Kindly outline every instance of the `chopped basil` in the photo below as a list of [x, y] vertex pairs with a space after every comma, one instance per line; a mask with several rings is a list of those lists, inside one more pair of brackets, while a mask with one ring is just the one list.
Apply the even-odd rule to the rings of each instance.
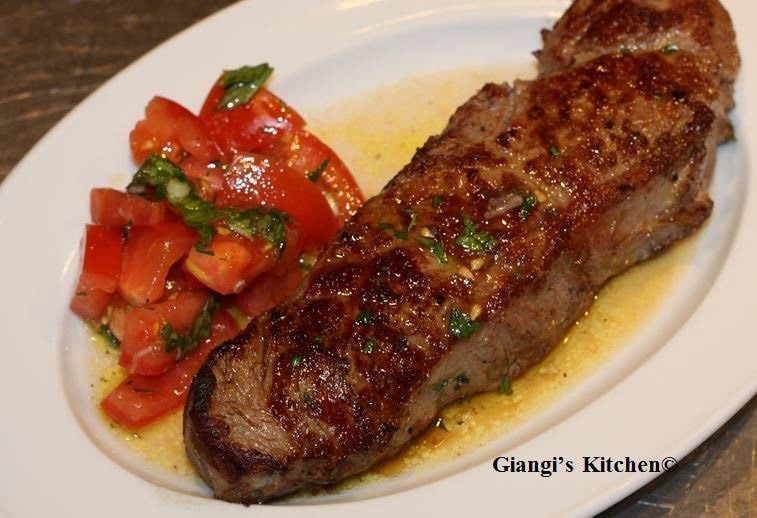
[[471, 218], [465, 217], [463, 219], [464, 230], [457, 238], [455, 242], [460, 246], [467, 251], [476, 253], [493, 251], [497, 243], [496, 239], [486, 232], [478, 232]]
[[239, 234], [249, 238], [257, 236], [268, 240], [281, 252], [285, 245], [285, 238], [287, 215], [279, 211], [257, 207], [245, 210], [227, 209], [218, 208], [198, 195], [194, 186], [187, 178], [183, 170], [164, 157], [152, 153], [143, 163], [132, 179], [127, 189], [131, 193], [144, 194], [146, 185], [155, 187], [155, 198], [165, 199], [178, 210], [186, 224], [196, 230], [201, 237], [195, 248], [199, 251], [209, 253], [208, 247], [215, 233], [214, 223], [222, 223]]
[[312, 396], [310, 392], [311, 391], [306, 390], [303, 394], [303, 400], [306, 405], [311, 408], [315, 408], [315, 404]]
[[291, 366], [296, 368], [297, 367], [302, 364], [303, 360], [302, 356], [300, 355], [296, 355], [291, 359], [290, 364]]
[[527, 219], [537, 204], [538, 203], [538, 199], [534, 194], [530, 193], [524, 198], [524, 200], [522, 204], [518, 213], [520, 219], [523, 220]]
[[498, 392], [504, 394], [508, 395], [512, 395], [512, 390], [508, 376], [504, 375], [502, 378], [498, 387]]
[[377, 343], [377, 341], [373, 338], [371, 338], [365, 342], [361, 348], [362, 352], [369, 354], [373, 352]]
[[378, 224], [379, 229], [386, 231], [390, 231], [394, 237], [404, 240], [408, 238], [409, 234], [406, 230], [396, 230], [393, 225], [385, 222], [382, 222]]
[[471, 381], [465, 373], [460, 373], [462, 374], [457, 375], [454, 379], [457, 385], [460, 385], [467, 384]]
[[193, 322], [191, 327], [186, 335], [182, 335], [175, 331], [169, 323], [165, 324], [161, 332], [161, 336], [165, 341], [165, 350], [169, 352], [178, 349], [182, 357], [195, 348], [202, 342], [210, 337], [212, 329], [212, 316], [219, 307], [218, 302], [210, 295], [206, 300]]
[[445, 379], [433, 385], [432, 389], [436, 392], [442, 392], [449, 382], [449, 379]]
[[549, 147], [549, 152], [551, 156], [556, 157], [560, 155], [560, 150], [555, 146], [553, 145]]
[[433, 209], [434, 208], [439, 208], [441, 205], [443, 200], [442, 199], [440, 196], [433, 196], [431, 201]]
[[368, 310], [363, 310], [359, 312], [356, 318], [356, 322], [367, 325], [372, 323], [374, 319], [374, 313]]
[[105, 337], [112, 346], [116, 348], [120, 347], [120, 341], [115, 335], [107, 324], [101, 324], [98, 329], [98, 333]]
[[481, 327], [480, 323], [474, 321], [465, 313], [456, 308], [452, 308], [449, 321], [449, 330], [452, 336], [459, 339], [468, 339]]
[[317, 168], [307, 174], [308, 179], [314, 182], [318, 180], [328, 166], [330, 158], [326, 158]]
[[419, 236], [415, 236], [415, 240], [424, 248], [430, 250], [436, 257], [439, 263], [443, 264], [447, 262], [447, 257], [443, 247], [441, 243], [435, 239], [431, 237]]
[[663, 53], [669, 55], [675, 54], [679, 51], [679, 47], [675, 43], [671, 43], [671, 44], [666, 45], [662, 50]]
[[264, 63], [254, 66], [246, 66], [233, 70], [225, 70], [217, 85], [223, 88], [225, 92], [216, 108], [217, 110], [228, 109], [247, 104], [266, 82], [273, 72], [273, 68], [266, 63]]

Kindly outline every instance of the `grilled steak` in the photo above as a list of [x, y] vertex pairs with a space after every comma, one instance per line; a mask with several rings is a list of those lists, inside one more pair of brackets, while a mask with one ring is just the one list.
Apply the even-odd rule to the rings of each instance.
[[307, 486], [331, 484], [390, 456], [427, 427], [442, 406], [455, 399], [497, 387], [504, 375], [513, 378], [544, 357], [589, 305], [604, 282], [694, 231], [708, 216], [712, 204], [705, 191], [719, 141], [728, 135], [726, 111], [732, 104], [731, 92], [738, 61], [728, 16], [715, 1], [578, 1], [546, 36], [539, 79], [510, 86], [489, 84], [456, 111], [442, 135], [430, 138], [413, 159], [378, 195], [367, 202], [331, 243], [295, 296], [274, 310], [254, 320], [241, 336], [217, 349], [195, 378], [185, 410], [185, 439], [190, 458], [219, 498], [246, 503], [264, 501]]

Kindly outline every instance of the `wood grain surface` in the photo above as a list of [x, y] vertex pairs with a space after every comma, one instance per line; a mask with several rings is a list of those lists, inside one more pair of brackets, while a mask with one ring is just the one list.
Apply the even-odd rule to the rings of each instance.
[[[0, 155], [0, 182], [44, 133], [93, 90], [139, 56], [177, 32], [232, 2], [228, 0], [187, 0], [179, 1], [129, 0], [0, 0]], [[756, 516], [757, 468], [754, 463], [757, 452], [757, 398], [753, 400], [707, 441], [681, 462], [678, 469], [661, 477], [603, 513], [606, 516]]]

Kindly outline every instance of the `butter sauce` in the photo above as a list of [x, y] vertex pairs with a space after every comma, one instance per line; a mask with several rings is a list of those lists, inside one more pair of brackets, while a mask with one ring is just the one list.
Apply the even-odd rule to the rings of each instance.
[[[406, 447], [399, 455], [329, 490], [338, 491], [431, 466], [464, 454], [512, 428], [555, 400], [570, 387], [592, 372], [628, 338], [650, 315], [678, 279], [691, 253], [692, 242], [688, 239], [663, 255], [639, 265], [605, 285], [592, 307], [545, 360], [512, 383], [512, 395], [485, 393], [450, 404], [440, 414], [445, 428], [433, 427]], [[308, 116], [310, 129], [332, 147], [352, 170], [367, 197], [376, 194], [394, 174], [409, 162], [415, 150], [430, 136], [440, 132], [455, 109], [487, 81], [497, 82], [533, 76], [533, 65], [526, 64], [516, 67], [474, 67], [410, 78], [339, 102]], [[197, 478], [184, 452], [181, 410], [134, 434], [113, 423], [103, 414], [104, 421], [148, 463], [187, 478]], [[124, 370], [117, 365], [118, 352], [96, 335], [92, 338], [96, 359], [92, 366], [92, 399], [97, 403], [126, 377]]]

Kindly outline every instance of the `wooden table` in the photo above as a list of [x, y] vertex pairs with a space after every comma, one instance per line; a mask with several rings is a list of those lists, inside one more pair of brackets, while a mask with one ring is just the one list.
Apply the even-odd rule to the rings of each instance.
[[[36, 141], [72, 108], [97, 87], [143, 53], [182, 29], [229, 4], [231, 0], [187, 0], [181, 1], [125, 0], [0, 0], [0, 157], [0, 182]], [[684, 460], [677, 471], [661, 477], [607, 511], [607, 515], [636, 516], [699, 516], [757, 516], [757, 470], [755, 466], [757, 435], [757, 397], [747, 405], [707, 441]]]

